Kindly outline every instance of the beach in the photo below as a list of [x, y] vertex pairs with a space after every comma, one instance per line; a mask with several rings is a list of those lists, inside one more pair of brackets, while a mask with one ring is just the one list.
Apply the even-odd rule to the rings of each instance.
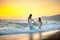
[[[60, 37], [60, 30], [55, 30], [53, 31], [45, 32], [38, 34], [40, 33], [33, 33], [32, 35], [32, 39], [30, 38], [30, 34], [16, 34], [6, 35], [0, 36], [0, 40], [39, 40], [40, 39], [40, 35], [41, 35], [41, 39], [46, 40], [49, 38], [49, 40], [52, 39], [50, 40], [55, 39], [55, 38], [52, 37], [55, 35], [57, 36], [55, 37], [57, 37], [56, 40], [60, 40], [58, 39], [57, 38]], [[57, 35], [57, 34], [58, 34], [59, 35]], [[51, 36], [51, 37], [50, 38], [50, 36]]]

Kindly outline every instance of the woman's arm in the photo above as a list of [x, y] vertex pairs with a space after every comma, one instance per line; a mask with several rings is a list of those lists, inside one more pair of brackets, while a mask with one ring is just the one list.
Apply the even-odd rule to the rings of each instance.
[[28, 20], [28, 25], [29, 23], [29, 18]]
[[41, 24], [42, 26], [42, 22], [41, 20]]
[[32, 20], [34, 23], [36, 22], [32, 19]]

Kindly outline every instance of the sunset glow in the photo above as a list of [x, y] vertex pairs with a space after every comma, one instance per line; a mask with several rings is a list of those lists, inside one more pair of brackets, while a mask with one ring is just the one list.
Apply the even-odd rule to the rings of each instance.
[[22, 18], [27, 18], [30, 13], [34, 14], [33, 15], [33, 17], [46, 16], [50, 16], [58, 14], [60, 14], [59, 7], [59, 2], [56, 0], [57, 1], [53, 1], [47, 0], [49, 1], [39, 0], [1, 0], [0, 3], [0, 19], [12, 19], [19, 18], [17, 19]]

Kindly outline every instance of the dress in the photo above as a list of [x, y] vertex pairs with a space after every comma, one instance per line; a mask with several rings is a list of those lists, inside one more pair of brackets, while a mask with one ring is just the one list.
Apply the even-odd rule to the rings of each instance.
[[29, 23], [28, 23], [30, 30], [34, 30], [33, 24], [32, 23], [32, 19], [29, 19]]

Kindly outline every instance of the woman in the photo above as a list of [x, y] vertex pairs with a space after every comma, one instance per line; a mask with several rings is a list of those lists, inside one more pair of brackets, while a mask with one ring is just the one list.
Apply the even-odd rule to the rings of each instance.
[[32, 18], [32, 14], [30, 14], [28, 18], [28, 23], [30, 30], [33, 30], [34, 28], [32, 22], [33, 21], [34, 23], [34, 20]]
[[38, 24], [40, 29], [41, 29], [42, 21], [40, 17], [38, 19]]

